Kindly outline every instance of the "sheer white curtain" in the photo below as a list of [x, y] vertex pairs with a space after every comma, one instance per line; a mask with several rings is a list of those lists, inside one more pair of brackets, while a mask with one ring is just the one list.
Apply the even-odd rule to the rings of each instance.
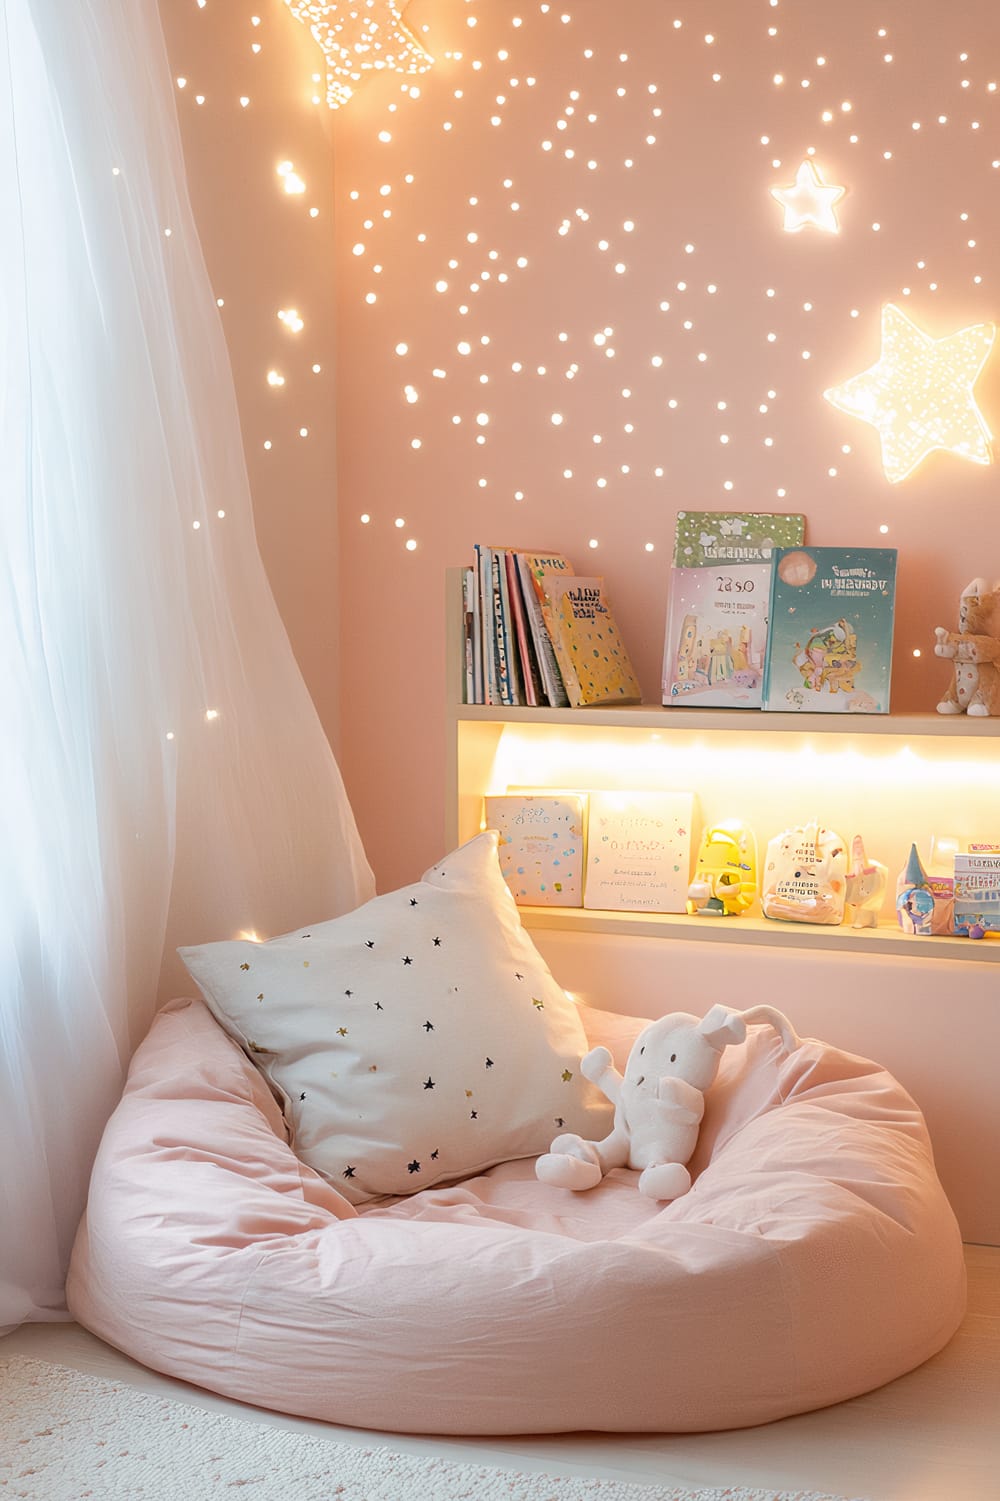
[[118, 1095], [128, 1054], [162, 998], [192, 991], [172, 948], [253, 929], [265, 935], [342, 912], [371, 895], [371, 878], [337, 768], [293, 658], [257, 553], [228, 358], [188, 203], [168, 69], [154, 0], [0, 0], [0, 961], [0, 1329], [30, 1318], [62, 1318], [65, 1268], [101, 1128]]

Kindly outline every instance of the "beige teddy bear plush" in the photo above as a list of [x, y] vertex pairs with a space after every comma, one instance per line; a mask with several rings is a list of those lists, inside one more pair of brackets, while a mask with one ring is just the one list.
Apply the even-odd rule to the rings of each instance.
[[952, 661], [954, 669], [953, 681], [937, 706], [937, 712], [944, 714], [966, 713], [972, 716], [1000, 716], [1000, 588], [990, 591], [983, 579], [975, 579], [964, 589], [960, 604], [958, 632], [950, 632], [941, 626], [935, 629], [935, 654]]

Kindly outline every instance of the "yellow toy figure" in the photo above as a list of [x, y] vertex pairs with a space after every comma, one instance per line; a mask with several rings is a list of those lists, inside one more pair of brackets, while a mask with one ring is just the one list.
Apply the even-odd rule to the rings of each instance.
[[687, 911], [690, 915], [720, 916], [739, 915], [751, 905], [757, 894], [757, 850], [753, 831], [734, 820], [721, 822], [706, 829], [702, 837], [697, 857], [694, 876], [688, 888]]

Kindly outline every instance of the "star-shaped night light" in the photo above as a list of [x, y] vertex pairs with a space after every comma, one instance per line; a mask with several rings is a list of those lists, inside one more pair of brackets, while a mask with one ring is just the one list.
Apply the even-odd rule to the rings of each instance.
[[327, 68], [327, 102], [330, 108], [337, 108], [349, 101], [365, 74], [372, 71], [389, 70], [411, 75], [427, 71], [434, 60], [404, 24], [398, 0], [285, 0], [293, 15], [309, 27], [311, 34], [323, 50]]
[[784, 208], [784, 231], [798, 232], [810, 225], [830, 233], [839, 233], [839, 224], [833, 207], [844, 196], [846, 189], [842, 186], [825, 184], [812, 160], [804, 159], [797, 171], [794, 183], [787, 188], [770, 188], [771, 194]]
[[991, 323], [978, 323], [936, 340], [922, 330], [895, 305], [887, 304], [881, 310], [882, 355], [874, 366], [823, 394], [839, 410], [872, 424], [880, 434], [883, 472], [891, 483], [903, 481], [933, 450], [942, 449], [981, 465], [992, 464], [992, 434], [974, 398], [974, 386], [993, 349], [998, 329]]

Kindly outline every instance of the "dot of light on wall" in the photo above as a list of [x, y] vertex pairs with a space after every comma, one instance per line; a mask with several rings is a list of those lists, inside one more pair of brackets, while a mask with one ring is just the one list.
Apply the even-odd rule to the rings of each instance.
[[296, 333], [300, 332], [305, 326], [304, 321], [296, 309], [278, 310], [277, 316], [279, 320], [289, 332]]
[[297, 174], [291, 161], [282, 161], [276, 168], [277, 175], [282, 179], [285, 194], [296, 195], [304, 193], [305, 189], [305, 184], [301, 177]]
[[350, 6], [324, 0], [284, 0], [294, 17], [305, 24], [323, 52], [326, 65], [326, 101], [331, 109], [339, 108], [350, 100], [366, 73], [388, 70], [410, 75], [425, 73], [435, 61], [403, 21], [401, 8], [396, 0], [357, 0]]
[[883, 472], [891, 484], [903, 481], [931, 452], [940, 449], [980, 465], [992, 464], [992, 434], [974, 398], [974, 386], [992, 352], [997, 332], [995, 324], [974, 324], [936, 341], [892, 303], [881, 308], [881, 356], [869, 369], [824, 393], [825, 398], [839, 410], [871, 424], [879, 431]]

